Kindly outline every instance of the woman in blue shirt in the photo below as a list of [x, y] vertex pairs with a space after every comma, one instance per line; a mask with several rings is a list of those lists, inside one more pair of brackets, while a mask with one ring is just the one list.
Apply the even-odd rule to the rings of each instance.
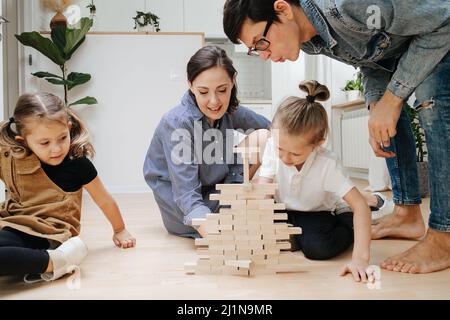
[[270, 124], [269, 120], [244, 107], [239, 105], [235, 80], [237, 73], [230, 58], [228, 58], [224, 50], [216, 46], [206, 46], [195, 53], [188, 62], [187, 71], [189, 89], [182, 98], [180, 103], [163, 116], [154, 134], [144, 162], [144, 175], [147, 183], [153, 191], [155, 199], [159, 207], [164, 224], [169, 233], [186, 237], [198, 237], [199, 233], [192, 227], [192, 219], [205, 217], [209, 213], [218, 212], [219, 202], [209, 200], [209, 195], [214, 192], [216, 183], [242, 183], [242, 165], [238, 164], [236, 157], [233, 153], [235, 130], [266, 129]]

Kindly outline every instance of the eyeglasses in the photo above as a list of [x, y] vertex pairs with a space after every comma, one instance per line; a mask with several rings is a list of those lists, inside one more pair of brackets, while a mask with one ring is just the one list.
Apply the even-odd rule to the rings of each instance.
[[268, 20], [267, 23], [263, 33], [263, 36], [257, 41], [256, 42], [253, 47], [250, 47], [247, 53], [250, 56], [259, 56], [261, 52], [265, 51], [269, 48], [270, 44], [270, 41], [266, 39], [266, 36], [270, 27], [273, 22], [272, 20]]

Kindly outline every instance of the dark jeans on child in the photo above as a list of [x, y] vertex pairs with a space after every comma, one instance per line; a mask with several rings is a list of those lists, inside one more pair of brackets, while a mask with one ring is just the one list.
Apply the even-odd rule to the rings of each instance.
[[334, 257], [347, 250], [352, 245], [354, 240], [353, 229], [353, 212], [347, 212], [336, 215], [330, 211], [312, 212], [288, 211], [288, 222], [296, 227], [302, 227], [302, 234], [291, 237], [293, 250], [302, 250], [306, 258], [313, 260], [326, 260]]
[[22, 276], [28, 274], [40, 274], [45, 272], [48, 266], [49, 260], [48, 252], [45, 250], [49, 248], [49, 243], [47, 239], [37, 237], [6, 227], [0, 231], [0, 276], [11, 275], [17, 275]]

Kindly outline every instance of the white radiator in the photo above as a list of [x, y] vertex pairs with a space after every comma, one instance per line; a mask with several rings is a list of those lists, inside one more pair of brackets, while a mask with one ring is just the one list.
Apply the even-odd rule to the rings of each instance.
[[368, 128], [368, 110], [364, 108], [346, 112], [344, 112], [341, 117], [341, 139], [342, 163], [344, 167], [360, 169], [369, 169], [369, 156], [372, 151], [368, 141], [369, 137]]

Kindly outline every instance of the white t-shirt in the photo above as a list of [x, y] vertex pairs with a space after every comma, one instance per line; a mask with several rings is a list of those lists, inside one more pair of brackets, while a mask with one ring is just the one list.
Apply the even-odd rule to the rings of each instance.
[[275, 152], [274, 147], [273, 138], [269, 138], [267, 142], [262, 161], [259, 176], [272, 179], [278, 184], [278, 188], [275, 197], [276, 202], [285, 203], [287, 209], [290, 210], [310, 212], [319, 211], [334, 211], [338, 203], [342, 202], [342, 198], [355, 186], [352, 183], [343, 173], [332, 153], [324, 148], [320, 147], [316, 147], [308, 157], [300, 171], [294, 166], [287, 166], [281, 161]]

